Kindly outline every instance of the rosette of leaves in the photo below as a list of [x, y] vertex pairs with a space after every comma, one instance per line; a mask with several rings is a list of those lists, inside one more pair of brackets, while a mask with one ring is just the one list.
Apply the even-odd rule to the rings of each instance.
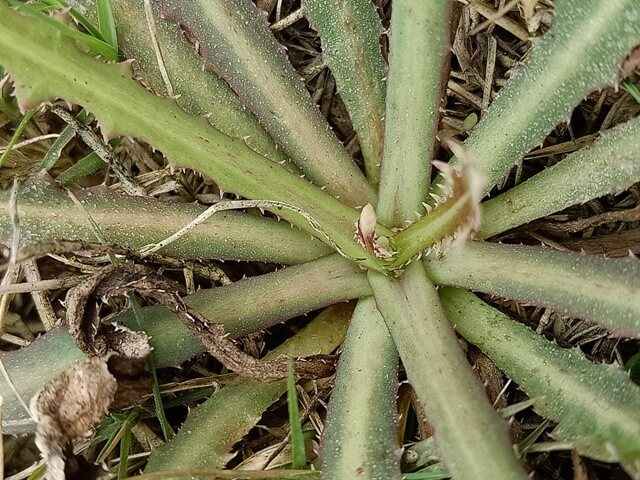
[[[463, 144], [448, 143], [454, 157], [434, 163], [439, 173], [431, 178], [435, 150], [444, 88], [448, 79], [455, 4], [444, 0], [393, 0], [388, 66], [380, 49], [381, 21], [371, 0], [304, 0], [303, 10], [322, 39], [324, 60], [334, 76], [361, 145], [364, 169], [359, 169], [319, 115], [260, 12], [250, 0], [112, 0], [113, 16], [123, 57], [135, 59], [136, 74], [155, 94], [133, 80], [129, 66], [92, 57], [82, 46], [82, 38], [35, 9], [0, 3], [0, 62], [10, 76], [22, 111], [59, 98], [81, 106], [95, 117], [105, 137], [134, 136], [160, 150], [175, 167], [198, 169], [227, 191], [268, 204], [266, 208], [294, 226], [294, 234], [262, 224], [262, 245], [286, 241], [308, 245], [282, 263], [299, 264], [186, 299], [235, 336], [262, 329], [288, 318], [347, 299], [358, 299], [342, 348], [321, 447], [321, 477], [328, 479], [402, 478], [395, 403], [400, 363], [429, 424], [442, 464], [453, 478], [526, 478], [525, 469], [507, 434], [507, 423], [496, 413], [460, 346], [456, 332], [483, 352], [531, 397], [535, 410], [557, 424], [552, 437], [581, 455], [621, 464], [631, 475], [640, 475], [640, 391], [618, 367], [594, 364], [578, 351], [563, 349], [501, 313], [468, 291], [498, 295], [597, 323], [615, 337], [640, 337], [640, 266], [635, 258], [617, 259], [484, 241], [515, 227], [605, 195], [623, 192], [640, 179], [640, 119], [632, 119], [600, 135], [595, 141], [506, 192], [485, 198], [590, 92], [619, 83], [621, 73], [634, 70], [632, 51], [640, 42], [640, 4], [634, 0], [556, 0], [552, 28], [534, 43], [523, 65], [519, 65]], [[223, 388], [183, 433], [150, 455], [148, 471], [224, 467], [231, 448], [282, 391], [276, 388], [252, 403], [253, 414], [236, 426], [209, 456], [199, 427], [216, 429], [214, 419], [249, 388], [241, 383]], [[185, 335], [170, 312], [156, 308], [146, 328], [169, 331], [155, 346], [158, 365], [173, 364], [203, 349], [196, 338]], [[253, 226], [240, 215], [223, 220], [239, 227], [236, 235], [206, 231], [212, 257], [275, 261], [276, 249], [247, 250]], [[18, 194], [18, 212], [32, 241], [47, 239], [47, 205], [34, 209], [33, 189]], [[18, 375], [29, 347], [7, 358], [9, 374]], [[135, 250], [143, 245], [114, 229], [110, 241]], [[69, 343], [59, 332], [44, 350], [55, 364], [55, 348]], [[78, 11], [91, 17], [94, 6], [89, 0], [73, 2]], [[150, 227], [142, 243], [157, 243], [163, 235]], [[82, 238], [84, 229], [70, 227], [57, 235]], [[199, 241], [194, 229], [175, 249]], [[86, 199], [87, 210], [103, 212], [109, 208]], [[17, 388], [39, 388], [46, 374]], [[57, 372], [76, 357], [68, 354], [56, 364]], [[41, 2], [45, 10], [60, 7], [60, 2]], [[232, 245], [220, 254], [219, 244]], [[3, 384], [3, 397], [12, 398]]]

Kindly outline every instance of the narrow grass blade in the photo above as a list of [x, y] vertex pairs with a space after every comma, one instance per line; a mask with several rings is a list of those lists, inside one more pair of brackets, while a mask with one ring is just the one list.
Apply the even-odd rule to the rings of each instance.
[[94, 152], [93, 152], [83, 157], [56, 177], [56, 183], [61, 187], [65, 187], [70, 186], [82, 179], [94, 174], [107, 166], [104, 160], [103, 160]]
[[376, 307], [373, 297], [359, 300], [351, 320], [337, 368], [335, 385], [328, 409], [328, 417], [323, 435], [321, 448], [322, 478], [326, 480], [346, 480], [401, 479], [396, 430], [396, 402], [398, 357], [392, 340], [382, 317]]
[[[0, 1], [0, 61], [12, 75], [16, 88], [16, 93], [23, 106], [59, 96], [85, 106], [99, 121], [104, 135], [108, 137], [127, 134], [139, 137], [160, 149], [179, 166], [193, 168], [211, 176], [221, 187], [250, 199], [271, 200], [298, 207], [312, 217], [322, 228], [322, 233], [306, 218], [296, 213], [275, 208], [276, 213], [341, 250], [344, 255], [362, 260], [368, 267], [381, 270], [380, 261], [361, 247], [353, 238], [353, 227], [358, 217], [358, 212], [335, 199], [327, 193], [256, 153], [242, 142], [227, 136], [211, 127], [203, 120], [188, 115], [173, 102], [153, 96], [129, 77], [130, 73], [125, 65], [108, 65], [93, 59], [77, 49], [74, 44], [46, 22], [31, 16], [27, 17], [16, 13]], [[40, 66], [38, 75], [32, 75], [34, 61]], [[351, 177], [340, 177], [350, 183]], [[125, 95], [127, 102], [119, 101]]]
[[450, 321], [467, 340], [481, 348], [493, 361], [531, 397], [536, 397], [535, 409], [546, 417], [559, 424], [554, 433], [558, 440], [572, 443], [580, 454], [608, 462], [622, 462], [633, 476], [640, 475], [640, 388], [633, 384], [626, 373], [620, 367], [590, 363], [578, 349], [563, 349], [486, 304], [469, 292], [451, 288], [441, 288], [440, 295]]
[[465, 143], [471, 154], [478, 160], [481, 171], [488, 179], [484, 191], [488, 192], [495, 186], [514, 164], [536, 145], [542, 142], [547, 134], [558, 124], [568, 120], [572, 109], [588, 94], [602, 87], [616, 82], [619, 66], [625, 57], [640, 41], [640, 4], [635, 0], [562, 0], [555, 3], [555, 18], [551, 30], [534, 43], [530, 56], [523, 67], [516, 69], [509, 81]]
[[123, 480], [128, 478], [129, 454], [130, 456], [132, 428], [136, 419], [139, 414], [139, 410], [133, 410], [126, 419], [123, 426], [124, 431], [120, 440], [119, 455], [119, 462], [117, 472], [117, 480]]
[[568, 252], [558, 252], [536, 247], [505, 245], [470, 241], [459, 253], [438, 259], [428, 257], [425, 262], [426, 269], [435, 283], [488, 293], [533, 304], [547, 306], [561, 313], [582, 318], [599, 323], [616, 335], [640, 337], [640, 263], [634, 259], [611, 259]]
[[[43, 158], [40, 169], [48, 171], [53, 167], [59, 159], [64, 148], [74, 137], [76, 132], [71, 126], [67, 125], [53, 143]], [[88, 124], [94, 119], [83, 110], [80, 112], [76, 118], [81, 124]]]
[[640, 103], [640, 90], [636, 84], [631, 81], [627, 79], [624, 79], [621, 85], [623, 89], [633, 97], [636, 101], [636, 102]]
[[306, 469], [307, 465], [305, 443], [304, 435], [302, 429], [301, 420], [299, 412], [296, 382], [294, 372], [292, 359], [290, 356], [287, 380], [287, 392], [288, 408], [290, 431], [290, 437], [292, 457], [292, 469]]
[[117, 61], [118, 57], [117, 51], [111, 45], [100, 38], [80, 31], [73, 27], [55, 19], [36, 9], [31, 8], [29, 4], [23, 4], [19, 2], [11, 2], [13, 6], [38, 18], [43, 22], [62, 33], [69, 38], [76, 40], [85, 45], [94, 53], [101, 56], [107, 60]]
[[96, 0], [98, 27], [102, 37], [109, 46], [110, 44], [117, 53], [118, 50], [118, 39], [114, 17], [110, 0]]
[[5, 161], [6, 160], [29, 123], [37, 111], [37, 109], [31, 109], [25, 113], [20, 121], [4, 151], [0, 157], [0, 166], [1, 168]]
[[[163, 403], [161, 396], [156, 367], [156, 359], [154, 355], [150, 355], [146, 360], [146, 369], [151, 373], [153, 381], [152, 391], [154, 403], [155, 411], [165, 442], [174, 436], [174, 432], [167, 419]], [[145, 316], [134, 293], [130, 292], [127, 296], [130, 303], [131, 309], [138, 329], [142, 330]]]
[[[230, 452], [232, 448], [259, 420], [265, 410], [287, 390], [286, 380], [270, 383], [262, 383], [252, 380], [238, 378], [217, 392], [188, 417], [182, 428], [171, 443], [153, 451], [145, 471], [152, 472], [167, 470], [223, 467], [233, 456]], [[321, 353], [328, 354], [338, 347], [344, 337], [352, 309], [348, 306], [342, 305], [327, 309], [315, 318], [307, 327], [269, 354], [266, 358], [274, 358], [278, 355], [305, 356]]]
[[[301, 231], [292, 229], [285, 223], [253, 215], [236, 212], [219, 212], [187, 235], [167, 246], [164, 253], [190, 259], [207, 258], [266, 261], [283, 264], [302, 263], [329, 253], [328, 249]], [[142, 197], [129, 197], [117, 194], [103, 186], [80, 191], [76, 196], [85, 209], [100, 226], [108, 242], [136, 250], [145, 245], [160, 241], [182, 228], [200, 214], [205, 208], [192, 204], [169, 203]], [[21, 239], [23, 244], [61, 240], [77, 240], [93, 242], [95, 237], [84, 213], [78, 209], [64, 192], [54, 185], [48, 176], [43, 175], [29, 180], [20, 188], [17, 204], [21, 227]], [[0, 239], [10, 243], [13, 228], [9, 216], [9, 192], [0, 192]]]
[[338, 0], [304, 0], [304, 13], [321, 36], [323, 57], [335, 78], [341, 98], [345, 103], [359, 140], [364, 160], [366, 174], [370, 183], [376, 185], [379, 180], [379, 171], [384, 142], [385, 90], [386, 65], [381, 53], [380, 42], [383, 30], [379, 16], [371, 0], [352, 0], [347, 2]]
[[573, 205], [580, 204], [604, 195], [621, 192], [640, 180], [640, 118], [635, 118], [607, 132], [593, 145], [570, 155], [558, 163], [513, 188], [482, 204], [482, 225], [477, 235], [478, 238], [487, 238], [536, 219], [559, 211]]
[[275, 139], [281, 144], [290, 157], [317, 186], [323, 187], [349, 205], [362, 206], [369, 202], [375, 203], [375, 193], [368, 185], [365, 178], [321, 117], [309, 97], [308, 93], [254, 4], [249, 0], [194, 0], [187, 5], [178, 0], [159, 0], [158, 5], [165, 16], [174, 20], [197, 41], [204, 64], [219, 73], [241, 97]]
[[[415, 221], [425, 211], [421, 204], [426, 200], [429, 183], [436, 134], [439, 118], [439, 109], [442, 99], [442, 81], [449, 73], [443, 69], [447, 62], [449, 49], [449, 25], [452, 4], [446, 0], [411, 1], [402, 0], [394, 2], [390, 46], [390, 65], [386, 115], [385, 148], [381, 170], [378, 215], [382, 223], [389, 226], [406, 227], [406, 221]], [[421, 52], [416, 58], [416, 49]]]
[[378, 307], [393, 338], [406, 371], [408, 379], [425, 408], [429, 419], [435, 430], [435, 440], [443, 460], [452, 476], [457, 479], [523, 479], [527, 478], [514, 454], [507, 436], [506, 424], [493, 409], [482, 387], [463, 354], [454, 332], [443, 311], [436, 291], [419, 262], [413, 262], [399, 279], [390, 279], [374, 272], [368, 274]]

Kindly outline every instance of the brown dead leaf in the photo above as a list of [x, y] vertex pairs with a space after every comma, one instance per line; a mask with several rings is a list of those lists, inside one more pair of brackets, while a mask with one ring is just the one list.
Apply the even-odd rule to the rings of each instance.
[[619, 68], [619, 74], [621, 79], [627, 78], [629, 76], [640, 66], [640, 46], [636, 46], [629, 54], [626, 58], [621, 64]]
[[[81, 348], [91, 354], [100, 355], [112, 351], [131, 359], [135, 351], [135, 345], [142, 343], [141, 333], [132, 332], [121, 327], [108, 326], [101, 323], [98, 313], [98, 302], [110, 297], [133, 291], [145, 299], [156, 301], [173, 311], [200, 340], [210, 353], [227, 368], [241, 375], [264, 381], [278, 380], [287, 377], [287, 358], [282, 356], [270, 361], [262, 361], [243, 352], [234, 341], [229, 338], [221, 325], [211, 322], [199, 313], [186, 305], [180, 296], [181, 286], [157, 274], [152, 270], [141, 265], [119, 264], [106, 268], [86, 282], [73, 288], [67, 296], [67, 316], [72, 334]], [[333, 371], [333, 358], [328, 356], [317, 356], [298, 360], [294, 364], [297, 377], [316, 378], [330, 376]]]
[[114, 398], [118, 386], [116, 380], [109, 371], [106, 358], [94, 357], [75, 364], [51, 381], [32, 399], [30, 408], [37, 423], [36, 443], [47, 463], [46, 480], [63, 480], [67, 478], [83, 478], [87, 480], [105, 478], [106, 471], [99, 467], [89, 466], [85, 460], [73, 455], [71, 445], [73, 440], [87, 435], [99, 422], [107, 412]]

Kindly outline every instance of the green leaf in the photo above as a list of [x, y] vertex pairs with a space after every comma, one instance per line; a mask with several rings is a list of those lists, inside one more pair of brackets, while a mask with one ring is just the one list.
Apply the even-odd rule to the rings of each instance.
[[15, 389], [10, 386], [4, 374], [0, 375], [0, 395], [2, 399], [2, 424], [3, 434], [14, 434], [31, 432], [35, 431], [35, 423], [30, 414], [25, 407], [33, 396], [49, 381], [58, 375], [74, 362], [84, 358], [83, 352], [77, 348], [66, 330], [60, 327], [55, 327], [26, 347], [0, 355], [0, 360]]
[[96, 0], [98, 27], [102, 37], [114, 50], [118, 51], [118, 38], [110, 0]]
[[195, 0], [187, 4], [177, 0], [159, 0], [158, 4], [163, 14], [183, 27], [193, 39], [198, 41], [204, 64], [219, 73], [243, 99], [246, 104], [291, 158], [315, 184], [352, 206], [362, 206], [369, 202], [375, 204], [375, 194], [366, 181], [365, 177], [348, 155], [310, 100], [308, 93], [254, 4], [249, 0]]
[[[107, 166], [104, 160], [97, 155], [94, 151], [79, 160], [56, 177], [56, 183], [61, 187], [67, 187], [72, 185], [80, 180], [90, 176]], [[118, 140], [113, 140], [110, 142], [115, 142]]]
[[511, 189], [487, 201], [482, 204], [482, 224], [477, 236], [481, 238], [488, 238], [520, 225], [559, 211], [573, 205], [580, 204], [604, 195], [621, 192], [640, 180], [640, 118], [635, 118], [602, 134], [601, 138], [592, 145], [569, 155], [563, 160]]
[[[243, 378], [238, 378], [215, 393], [204, 403], [191, 413], [179, 432], [171, 443], [154, 450], [151, 455], [145, 471], [150, 472], [169, 470], [223, 467], [233, 456], [230, 452], [232, 448], [259, 420], [265, 410], [286, 392], [287, 386], [286, 380], [270, 383], [261, 383], [257, 381]], [[347, 304], [328, 308], [315, 318], [311, 323], [295, 336], [267, 355], [266, 359], [274, 358], [279, 355], [302, 357], [320, 353], [329, 354], [342, 343], [352, 309]]]
[[[185, 303], [213, 321], [221, 323], [229, 334], [236, 337], [261, 330], [293, 317], [353, 298], [372, 294], [366, 278], [359, 269], [337, 255], [333, 255], [303, 266], [288, 268], [267, 275], [251, 278], [226, 286], [200, 291], [184, 298]], [[66, 330], [55, 329], [28, 346], [16, 351], [5, 354], [1, 357], [20, 394], [27, 402], [42, 386], [74, 361], [84, 357]], [[139, 320], [132, 312], [116, 315], [111, 321], [124, 324], [134, 330], [144, 330], [149, 335], [153, 350], [153, 359], [156, 368], [178, 365], [205, 350], [199, 341], [168, 308], [160, 306], [142, 307]], [[26, 414], [4, 378], [0, 376], [0, 396], [5, 399], [3, 418], [4, 433], [32, 432], [34, 425]], [[246, 298], [254, 299], [247, 303]]]
[[623, 89], [633, 97], [636, 101], [636, 102], [640, 103], [640, 90], [636, 84], [627, 79], [624, 79], [621, 84]]
[[[69, 41], [47, 23], [33, 17], [28, 18], [12, 11], [0, 1], [0, 61], [14, 77], [16, 92], [23, 105], [36, 104], [48, 98], [61, 97], [84, 106], [99, 120], [104, 136], [131, 135], [141, 138], [160, 149], [179, 166], [193, 168], [211, 176], [220, 187], [251, 199], [270, 200], [296, 206], [314, 219], [315, 224], [297, 213], [274, 207], [276, 213], [342, 251], [343, 255], [358, 259], [371, 268], [381, 269], [380, 261], [360, 246], [353, 238], [354, 225], [358, 217], [358, 212], [335, 199], [325, 192], [254, 152], [241, 141], [231, 138], [210, 127], [204, 120], [189, 116], [173, 102], [153, 96], [130, 78], [130, 73], [125, 65], [106, 65], [82, 53]], [[38, 75], [33, 75], [32, 66], [36, 62], [39, 66]]]
[[[199, 291], [185, 298], [185, 303], [198, 311], [211, 321], [223, 324], [227, 333], [235, 337], [262, 330], [294, 317], [337, 303], [369, 294], [370, 290], [365, 277], [354, 265], [335, 255], [325, 257], [310, 263], [284, 269], [268, 274], [248, 278], [230, 285]], [[176, 356], [171, 360], [166, 354], [163, 360], [169, 364], [178, 364], [203, 350], [202, 346], [185, 327], [180, 328], [180, 335], [174, 330], [164, 331], [166, 325], [178, 322], [174, 313], [165, 307], [153, 306], [142, 309], [145, 321], [142, 328], [153, 337], [154, 342], [182, 344], [182, 348], [176, 350]], [[123, 323], [133, 329], [139, 329], [132, 314], [119, 315], [114, 320]]]
[[480, 204], [483, 179], [472, 164], [467, 162], [454, 166], [438, 162], [439, 169], [444, 173], [440, 178], [439, 194], [433, 194], [437, 201], [435, 207], [427, 205], [427, 214], [411, 225], [397, 234], [392, 240], [393, 248], [398, 251], [390, 268], [399, 268], [408, 263], [411, 259], [424, 253], [433, 252], [440, 255], [446, 252], [454, 240], [458, 246], [463, 243], [478, 226], [480, 222]]
[[472, 371], [460, 347], [458, 340], [441, 307], [436, 290], [425, 273], [421, 263], [413, 262], [399, 279], [391, 279], [370, 271], [368, 277], [375, 296], [377, 305], [396, 345], [409, 380], [424, 407], [434, 431], [435, 440], [442, 458], [453, 478], [460, 479], [490, 478], [495, 479], [523, 479], [527, 478], [512, 449], [506, 433], [506, 425], [492, 408], [482, 386]]
[[[59, 159], [64, 148], [74, 137], [76, 132], [70, 125], [69, 125], [65, 126], [60, 135], [53, 143], [43, 158], [40, 168], [47, 171], [53, 167]], [[83, 110], [77, 115], [76, 120], [82, 124], [88, 124], [94, 119]], [[101, 165], [105, 165], [103, 161]]]
[[20, 10], [28, 13], [38, 18], [43, 22], [46, 22], [48, 25], [61, 32], [68, 37], [78, 41], [85, 45], [94, 53], [103, 57], [107, 60], [117, 61], [118, 57], [117, 50], [98, 36], [94, 36], [90, 34], [83, 33], [75, 28], [51, 17], [37, 9], [31, 8], [29, 4], [23, 4], [16, 1], [11, 1], [12, 5], [16, 7]]
[[[382, 162], [378, 214], [382, 223], [390, 227], [405, 227], [407, 222], [415, 221], [425, 209], [421, 206], [427, 196], [442, 94], [442, 83], [449, 72], [442, 72], [442, 67], [446, 62], [450, 47], [449, 26], [452, 4], [445, 0], [413, 1], [403, 0], [394, 2], [390, 44], [390, 65], [386, 112], [385, 149]], [[417, 49], [421, 55], [416, 56]]]
[[379, 180], [379, 171], [384, 142], [385, 96], [385, 80], [387, 68], [380, 49], [380, 40], [383, 30], [379, 16], [371, 0], [304, 0], [305, 14], [320, 35], [323, 51], [323, 57], [335, 78], [341, 98], [345, 103], [359, 140], [364, 159], [366, 175], [370, 183], [376, 185]]
[[480, 348], [512, 379], [531, 397], [536, 397], [535, 408], [540, 414], [558, 423], [553, 435], [559, 440], [572, 443], [580, 454], [608, 462], [622, 462], [633, 477], [640, 473], [640, 390], [618, 366], [590, 363], [578, 349], [563, 349], [486, 304], [469, 292], [451, 288], [441, 288], [440, 292], [449, 320], [461, 335]]
[[430, 256], [425, 261], [426, 268], [431, 278], [440, 285], [454, 286], [496, 295], [536, 305], [547, 306], [561, 313], [599, 323], [615, 335], [640, 337], [640, 264], [634, 259], [611, 259], [569, 252], [561, 252], [535, 247], [496, 244], [481, 242], [469, 242], [456, 254], [437, 259]]
[[327, 480], [370, 480], [383, 478], [390, 480], [401, 478], [399, 465], [397, 437], [396, 402], [398, 358], [394, 345], [383, 319], [376, 307], [373, 296], [359, 300], [351, 320], [338, 365], [335, 383], [328, 409], [328, 416], [322, 439], [321, 458], [323, 478]]
[[487, 180], [484, 193], [489, 192], [517, 161], [535, 146], [541, 143], [554, 127], [569, 118], [572, 109], [591, 92], [616, 82], [619, 66], [625, 57], [640, 41], [640, 4], [635, 0], [560, 0], [555, 3], [555, 18], [551, 29], [541, 38], [535, 41], [529, 57], [523, 66], [515, 70], [508, 83], [480, 121], [465, 144]]
[[12, 152], [15, 145], [28, 125], [31, 120], [36, 113], [38, 109], [32, 109], [26, 112], [25, 112], [13, 134], [3, 153], [0, 156], [0, 168], [2, 166], [9, 155]]
[[299, 411], [295, 377], [293, 363], [293, 359], [289, 356], [287, 383], [287, 390], [288, 410], [290, 429], [290, 434], [292, 458], [292, 468], [297, 469], [307, 469], [307, 464], [305, 442]]
[[[185, 236], [165, 247], [164, 253], [188, 259], [210, 258], [265, 261], [283, 264], [302, 263], [326, 254], [330, 251], [317, 241], [312, 240], [308, 234], [291, 228], [286, 223], [240, 212], [219, 212]], [[99, 225], [108, 243], [136, 250], [144, 246], [163, 240], [186, 225], [203, 212], [204, 208], [198, 205], [165, 202], [146, 197], [130, 197], [118, 194], [105, 187], [83, 189], [75, 195], [84, 208]], [[23, 245], [58, 240], [75, 240], [93, 242], [95, 237], [84, 213], [76, 207], [66, 193], [53, 184], [49, 176], [45, 174], [26, 181], [19, 190], [17, 203], [21, 226], [21, 240]], [[9, 214], [9, 191], [0, 192], [0, 240], [10, 243], [13, 230]]]
[[[286, 162], [287, 169], [292, 169], [293, 164], [265, 131], [254, 116], [245, 108], [240, 99], [224, 81], [220, 79], [215, 73], [203, 70], [201, 60], [184, 36], [177, 25], [161, 18], [156, 2], [151, 2], [151, 18], [147, 19], [143, 0], [111, 0], [113, 12], [117, 28], [120, 48], [125, 58], [135, 59], [136, 74], [140, 76], [144, 83], [161, 96], [177, 95], [176, 101], [181, 108], [194, 115], [203, 115], [215, 128], [232, 137], [242, 139], [251, 148], [262, 155], [278, 162]], [[95, 9], [96, 0], [72, 0], [71, 3], [89, 13]], [[164, 73], [155, 50], [156, 43], [164, 68]], [[150, 24], [155, 27], [155, 41], [150, 32]], [[162, 77], [166, 72], [166, 79]]]

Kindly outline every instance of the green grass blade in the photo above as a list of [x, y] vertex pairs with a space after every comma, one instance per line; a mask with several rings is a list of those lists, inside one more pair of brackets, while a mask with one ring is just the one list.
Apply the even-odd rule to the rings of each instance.
[[307, 464], [305, 442], [299, 411], [295, 377], [292, 358], [290, 356], [288, 365], [287, 388], [288, 412], [289, 418], [292, 459], [292, 469], [307, 469]]
[[[442, 94], [443, 69], [449, 50], [449, 19], [451, 11], [451, 3], [445, 0], [414, 1], [410, 0], [395, 1], [392, 17], [392, 31], [390, 43], [390, 65], [386, 115], [385, 148], [381, 170], [378, 215], [382, 223], [389, 226], [406, 227], [406, 221], [415, 221], [424, 210], [421, 203], [426, 201]], [[421, 52], [416, 58], [416, 49]]]
[[[292, 229], [286, 223], [239, 212], [221, 212], [214, 215], [187, 235], [167, 246], [164, 253], [189, 259], [207, 258], [267, 261], [282, 264], [302, 263], [329, 253], [329, 249], [311, 238], [306, 233]], [[97, 187], [80, 191], [76, 196], [86, 210], [102, 228], [109, 243], [133, 249], [163, 240], [189, 223], [203, 211], [204, 207], [193, 204], [184, 204], [165, 202], [149, 198], [123, 196], [103, 187]], [[49, 177], [43, 175], [29, 180], [21, 187], [18, 196], [18, 211], [20, 219], [22, 243], [50, 242], [57, 239], [93, 242], [95, 238], [84, 213], [76, 207], [66, 193], [53, 184]], [[0, 240], [10, 243], [12, 232], [9, 211], [9, 191], [0, 192]]]
[[564, 314], [597, 322], [616, 335], [640, 337], [640, 265], [635, 259], [611, 259], [568, 252], [561, 252], [535, 247], [494, 244], [481, 242], [469, 242], [458, 254], [446, 256], [440, 259], [428, 257], [425, 262], [428, 273], [437, 284], [460, 287], [492, 294], [537, 305], [544, 305]]
[[635, 0], [562, 0], [555, 3], [555, 19], [550, 31], [534, 43], [530, 56], [523, 67], [516, 69], [508, 83], [475, 128], [466, 143], [469, 152], [477, 161], [482, 172], [487, 178], [485, 193], [491, 190], [514, 164], [536, 145], [540, 144], [555, 126], [568, 119], [573, 108], [588, 94], [604, 86], [615, 83], [620, 64], [633, 47], [640, 43], [640, 3]]
[[385, 90], [386, 65], [380, 49], [380, 40], [383, 30], [379, 16], [371, 0], [304, 0], [305, 14], [321, 37], [324, 61], [329, 67], [335, 78], [341, 98], [347, 107], [361, 146], [367, 178], [371, 184], [377, 184], [379, 180], [379, 171], [384, 142]]
[[605, 132], [599, 140], [591, 146], [569, 155], [565, 159], [513, 188], [482, 204], [482, 225], [476, 237], [487, 238], [528, 222], [559, 211], [573, 205], [580, 204], [604, 195], [621, 192], [640, 180], [640, 118], [636, 118]]
[[123, 480], [128, 478], [129, 457], [131, 446], [131, 442], [132, 428], [136, 419], [139, 414], [139, 410], [135, 409], [130, 412], [130, 413], [125, 421], [123, 426], [124, 432], [120, 441], [119, 454], [119, 462], [117, 472], [117, 480]]
[[[65, 126], [60, 135], [53, 143], [43, 158], [40, 169], [48, 171], [53, 167], [59, 159], [64, 148], [74, 137], [76, 132], [70, 125]], [[94, 119], [83, 110], [78, 115], [75, 119], [82, 124], [88, 124]]]
[[627, 79], [625, 79], [621, 84], [623, 89], [633, 97], [636, 101], [636, 102], [640, 103], [640, 90], [636, 84]]
[[105, 42], [112, 46], [114, 50], [118, 51], [118, 39], [115, 22], [113, 14], [110, 0], [96, 0], [98, 28]]
[[420, 262], [413, 262], [399, 279], [390, 279], [374, 272], [369, 272], [369, 281], [374, 292], [378, 308], [383, 316], [395, 343], [406, 371], [408, 379], [424, 407], [435, 432], [435, 440], [442, 458], [452, 476], [457, 479], [525, 479], [526, 475], [515, 456], [507, 436], [506, 424], [493, 409], [482, 387], [463, 354], [457, 338], [442, 309], [437, 292], [427, 276]]
[[[258, 421], [265, 410], [288, 390], [286, 380], [270, 383], [263, 383], [243, 378], [238, 378], [222, 388], [190, 415], [180, 431], [170, 443], [153, 451], [145, 471], [150, 472], [169, 470], [223, 467], [232, 456], [231, 449]], [[342, 342], [346, 331], [351, 310], [350, 306], [340, 305], [327, 309], [319, 315], [303, 330], [266, 356], [267, 360], [279, 355], [306, 356], [320, 353], [329, 354]]]
[[[115, 48], [117, 48], [109, 42], [106, 42], [100, 29], [85, 16], [76, 9], [69, 6], [69, 3], [63, 0], [45, 0], [52, 8], [59, 9], [68, 9], [70, 16], [79, 24], [94, 38], [101, 40]], [[95, 1], [92, 7], [93, 11], [95, 8]]]
[[398, 357], [393, 343], [382, 317], [376, 307], [373, 297], [359, 300], [351, 320], [337, 368], [335, 384], [328, 410], [328, 415], [321, 446], [322, 478], [326, 480], [346, 480], [401, 479], [400, 472], [396, 428], [396, 402]]
[[308, 93], [254, 4], [249, 0], [196, 0], [186, 4], [178, 0], [160, 0], [158, 3], [163, 14], [179, 23], [197, 41], [205, 64], [220, 74], [243, 99], [265, 127], [309, 178], [313, 182], [351, 206], [363, 206], [368, 202], [375, 203], [375, 194], [366, 181], [365, 177], [348, 155], [310, 100]]
[[31, 109], [24, 114], [14, 132], [2, 155], [0, 155], [0, 167], [2, 167], [5, 161], [11, 153], [15, 145], [19, 139], [33, 117], [37, 111], [37, 109]]
[[67, 187], [72, 185], [80, 180], [92, 175], [97, 172], [106, 167], [107, 165], [94, 151], [79, 160], [56, 177], [56, 183], [61, 187]]
[[580, 454], [608, 462], [622, 462], [633, 476], [640, 474], [640, 389], [631, 382], [627, 374], [620, 367], [590, 363], [578, 349], [564, 349], [553, 343], [483, 302], [471, 293], [453, 288], [442, 288], [440, 293], [449, 320], [466, 339], [479, 347], [512, 379], [531, 397], [536, 397], [535, 408], [539, 413], [559, 424], [555, 431], [558, 440], [572, 443]]
[[[26, 17], [15, 12], [0, 1], [0, 61], [12, 75], [15, 81], [17, 95], [25, 105], [32, 103], [37, 104], [48, 98], [62, 97], [72, 102], [80, 103], [96, 116], [106, 136], [129, 135], [139, 137], [160, 149], [179, 166], [197, 169], [213, 178], [222, 188], [252, 199], [273, 200], [296, 206], [314, 218], [323, 232], [301, 215], [283, 209], [273, 208], [279, 215], [342, 250], [345, 255], [360, 259], [370, 268], [381, 269], [379, 260], [360, 246], [353, 238], [354, 225], [358, 217], [358, 212], [335, 199], [330, 195], [251, 150], [243, 142], [227, 136], [209, 126], [205, 121], [188, 115], [173, 102], [153, 96], [130, 78], [130, 73], [125, 65], [107, 65], [85, 55], [48, 23], [32, 16]], [[33, 75], [33, 62], [39, 65], [38, 75]]]
[[111, 45], [100, 38], [80, 31], [73, 27], [59, 21], [36, 9], [30, 8], [30, 4], [24, 4], [17, 2], [10, 2], [19, 9], [32, 15], [39, 19], [68, 37], [78, 41], [87, 46], [94, 53], [103, 57], [107, 60], [116, 61], [118, 58], [118, 53]]
[[[154, 355], [150, 355], [146, 361], [146, 369], [151, 373], [153, 380], [152, 392], [153, 396], [155, 412], [165, 441], [167, 441], [174, 436], [174, 432], [167, 419], [163, 403], [161, 396], [156, 367], [156, 359]], [[130, 292], [127, 296], [130, 303], [132, 312], [135, 319], [136, 326], [138, 330], [142, 330], [145, 315], [140, 306], [135, 295]]]

